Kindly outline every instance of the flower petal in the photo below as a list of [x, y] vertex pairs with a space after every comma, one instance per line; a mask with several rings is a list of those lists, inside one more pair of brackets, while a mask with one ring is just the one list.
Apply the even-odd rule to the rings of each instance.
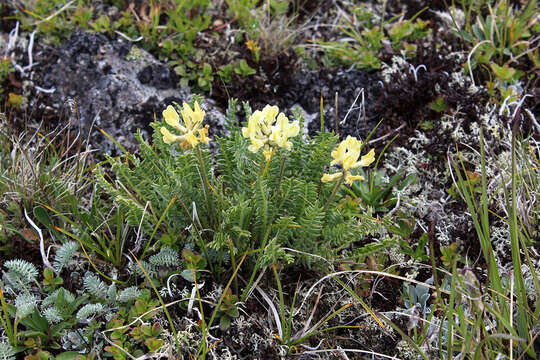
[[162, 113], [163, 116], [167, 124], [174, 128], [175, 128], [181, 131], [185, 131], [185, 128], [180, 124], [179, 119], [180, 119], [178, 114], [175, 109], [172, 105], [169, 105]]
[[163, 141], [168, 144], [171, 144], [182, 139], [182, 138], [183, 137], [172, 134], [167, 128], [161, 126], [160, 131], [163, 136]]
[[353, 181], [357, 180], [362, 181], [364, 180], [364, 177], [359, 175], [353, 175], [349, 173], [347, 173], [345, 177], [345, 184], [350, 185], [352, 185]]
[[288, 125], [287, 134], [286, 132], [287, 137], [294, 137], [298, 135], [299, 133], [299, 122], [297, 119], [290, 124]]
[[375, 153], [374, 149], [371, 149], [369, 153], [363, 156], [362, 157], [360, 161], [354, 164], [354, 168], [359, 167], [364, 167], [368, 166], [375, 161]]
[[199, 129], [199, 141], [207, 145], [209, 144], [210, 138], [207, 136], [208, 132], [209, 125], [206, 125], [203, 129]]
[[322, 178], [321, 179], [322, 182], [329, 182], [339, 178], [344, 174], [340, 172], [337, 173], [331, 174], [323, 174]]
[[200, 107], [197, 101], [195, 101], [194, 106], [195, 109], [193, 114], [194, 118], [194, 119], [198, 124], [202, 124], [205, 114], [205, 113]]
[[270, 160], [273, 155], [274, 151], [274, 149], [270, 147], [265, 147], [263, 150], [263, 154], [265, 158], [267, 161]]

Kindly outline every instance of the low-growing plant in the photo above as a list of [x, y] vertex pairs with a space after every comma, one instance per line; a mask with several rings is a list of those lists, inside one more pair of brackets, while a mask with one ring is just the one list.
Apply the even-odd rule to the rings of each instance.
[[358, 17], [359, 12], [352, 10], [351, 17], [340, 29], [347, 38], [339, 41], [318, 41], [319, 46], [325, 50], [327, 60], [331, 64], [336, 63], [346, 65], [353, 65], [360, 69], [380, 69], [382, 63], [380, 58], [380, 54], [385, 47], [385, 43], [395, 51], [404, 51], [405, 56], [410, 57], [415, 55], [417, 46], [411, 42], [421, 39], [428, 35], [432, 31], [428, 27], [429, 22], [417, 18], [423, 10], [416, 14], [411, 19], [392, 22], [393, 19], [388, 20], [385, 26], [373, 24], [369, 17]]
[[114, 206], [107, 208], [108, 202], [103, 200], [96, 192], [97, 188], [94, 187], [91, 197], [90, 211], [81, 208], [79, 204], [72, 204], [69, 214], [65, 214], [49, 206], [45, 207], [57, 218], [53, 221], [46, 210], [40, 206], [34, 208], [34, 214], [39, 221], [53, 234], [59, 239], [68, 238], [77, 242], [82, 247], [84, 252], [90, 252], [97, 255], [111, 264], [118, 267], [122, 264], [125, 244], [130, 233], [130, 228], [125, 224], [124, 219], [119, 209]]
[[312, 324], [323, 289], [322, 285], [309, 316], [301, 328], [297, 330], [298, 326], [295, 317], [301, 310], [312, 293], [312, 287], [298, 307], [297, 298], [299, 289], [297, 285], [291, 300], [290, 307], [285, 303], [285, 292], [282, 286], [279, 273], [276, 266], [272, 264], [272, 270], [276, 282], [279, 301], [276, 305], [265, 292], [259, 288], [256, 289], [262, 296], [268, 306], [276, 327], [276, 333], [275, 337], [285, 349], [288, 356], [294, 354], [300, 346], [311, 338], [324, 333], [342, 329], [350, 329], [356, 327], [346, 325], [328, 326], [330, 321], [348, 308], [351, 304], [346, 304], [336, 309], [337, 305], [333, 307], [317, 321]]
[[8, 343], [4, 342], [0, 342], [0, 358], [7, 360], [15, 360], [15, 351], [12, 346]]
[[198, 33], [206, 29], [210, 23], [210, 16], [207, 11], [210, 5], [210, 0], [189, 0], [187, 1], [175, 1], [173, 7], [164, 11], [168, 18], [167, 28], [169, 32], [181, 37], [176, 37], [177, 51], [181, 57], [189, 56], [192, 50], [193, 43]]
[[246, 35], [248, 39], [246, 45], [253, 55], [256, 62], [262, 58], [271, 59], [275, 59], [279, 54], [284, 53], [290, 48], [295, 39], [302, 30], [302, 26], [293, 30], [293, 25], [295, 21], [295, 17], [288, 17], [287, 12], [289, 5], [289, 1], [272, 0], [263, 3], [261, 7], [253, 11], [253, 20], [256, 24], [250, 28], [246, 28]]
[[[466, 68], [474, 82], [472, 71], [486, 69], [489, 74], [488, 88], [492, 89], [496, 87], [504, 99], [508, 96], [519, 96], [508, 86], [523, 78], [524, 72], [516, 68], [514, 64], [518, 64], [518, 59], [526, 56], [537, 66], [540, 62], [537, 41], [532, 30], [539, 27], [537, 16], [539, 8], [536, 1], [530, 0], [523, 4], [521, 10], [516, 10], [509, 0], [485, 1], [486, 11], [473, 1], [468, 2], [459, 1], [466, 14], [465, 24], [463, 29], [455, 27], [453, 31], [470, 45], [470, 50], [466, 64]], [[476, 22], [473, 23], [472, 13], [477, 13]], [[493, 75], [496, 81], [490, 80]]]
[[242, 59], [232, 64], [227, 64], [221, 67], [218, 73], [220, 79], [226, 83], [230, 83], [236, 76], [247, 77], [251, 75], [256, 74], [256, 70], [252, 68], [247, 64], [246, 60]]
[[432, 312], [429, 306], [428, 301], [430, 297], [430, 289], [422, 284], [417, 285], [407, 284], [403, 284], [403, 293], [405, 299], [404, 304], [407, 309], [411, 309], [414, 307], [418, 307], [425, 319]]
[[[187, 246], [203, 256], [212, 276], [223, 279], [227, 263], [235, 268], [240, 255], [248, 251], [248, 268], [252, 270], [251, 282], [256, 271], [280, 260], [291, 262], [293, 257], [283, 251], [284, 247], [296, 249], [298, 259], [308, 265], [314, 261], [301, 255], [302, 251], [332, 259], [336, 252], [352, 245], [381, 224], [373, 219], [344, 215], [336, 205], [340, 197], [339, 190], [344, 183], [349, 185], [362, 178], [352, 174], [351, 170], [371, 164], [374, 154], [373, 150], [359, 160], [362, 142], [350, 137], [333, 150], [337, 137], [328, 133], [320, 133], [314, 138], [305, 141], [298, 136], [302, 121], [298, 114], [292, 123], [275, 107], [267, 106], [261, 111], [252, 112], [247, 106], [248, 124], [242, 129], [232, 126], [230, 136], [217, 138], [216, 164], [213, 163], [211, 153], [202, 146], [211, 142], [207, 135], [208, 126], [203, 126], [204, 112], [196, 101], [193, 108], [185, 102], [179, 113], [170, 105], [163, 113], [165, 121], [153, 123], [154, 133], [152, 146], [137, 133], [141, 148], [141, 157], [136, 157], [126, 152], [121, 157], [108, 159], [117, 178], [113, 183], [105, 177], [102, 171], [95, 171], [100, 186], [116, 199], [130, 224], [139, 227], [149, 237], [143, 247], [142, 259], [151, 250], [161, 248], [160, 243], [154, 240], [156, 232], [167, 234], [167, 238], [176, 239], [179, 250]], [[341, 166], [341, 170], [333, 174], [323, 174], [328, 164]], [[359, 219], [366, 225], [358, 227]]]
[[10, 58], [6, 57], [0, 57], [0, 100], [3, 100], [4, 92], [4, 84], [8, 78], [8, 75], [14, 71], [14, 68], [11, 63]]
[[139, 323], [134, 329], [133, 337], [142, 354], [157, 350], [163, 344], [158, 326], [147, 324], [156, 314], [157, 300], [151, 298], [149, 290], [133, 286], [117, 291], [116, 284], [107, 285], [100, 277], [88, 271], [82, 277], [70, 276], [70, 280], [79, 279], [81, 286], [74, 294], [62, 286], [65, 278], [61, 275], [66, 273], [79, 274], [82, 266], [76, 262], [79, 244], [69, 241], [56, 251], [52, 269], [47, 267], [44, 271], [42, 286], [38, 280], [38, 273], [36, 267], [27, 261], [18, 259], [5, 262], [0, 285], [0, 323], [8, 338], [10, 344], [17, 353], [26, 354], [28, 359], [48, 359], [55, 355], [60, 359], [68, 358], [72, 359], [79, 354], [85, 359], [92, 359], [95, 353], [102, 353], [105, 344], [98, 332], [105, 329], [105, 322], [114, 317], [128, 321], [135, 321]]
[[446, 104], [443, 96], [439, 95], [436, 99], [429, 104], [430, 109], [437, 112], [442, 113], [446, 111], [448, 107]]
[[289, 8], [289, 0], [272, 0], [263, 2], [262, 6], [258, 7], [259, 1], [255, 0], [226, 0], [228, 6], [228, 10], [236, 21], [239, 23], [242, 28], [249, 32], [252, 31], [256, 31], [258, 24], [257, 13], [264, 11], [268, 12], [271, 16], [282, 16], [286, 14]]
[[226, 0], [228, 7], [229, 12], [235, 20], [239, 22], [240, 26], [249, 27], [253, 24], [253, 18], [251, 12], [256, 6], [258, 2], [257, 0]]
[[407, 255], [412, 259], [416, 261], [421, 261], [428, 260], [429, 258], [426, 252], [426, 247], [428, 240], [428, 234], [426, 233], [419, 237], [418, 242], [415, 249], [409, 243], [407, 237], [402, 237], [399, 241], [400, 246], [400, 250], [403, 254]]
[[228, 329], [233, 319], [238, 317], [240, 313], [239, 312], [237, 304], [238, 300], [238, 296], [233, 294], [230, 288], [226, 292], [222, 302], [217, 310], [216, 314], [216, 318], [220, 320], [220, 328], [223, 332]]
[[[212, 80], [212, 68], [208, 69], [208, 64], [200, 68], [189, 66], [199, 62], [194, 45], [197, 35], [209, 27], [211, 18], [207, 10], [211, 5], [210, 0], [187, 0], [167, 2], [153, 2], [141, 4], [137, 11], [124, 5], [117, 14], [99, 14], [91, 0], [83, 0], [73, 4], [55, 0], [45, 0], [14, 5], [17, 19], [22, 22], [22, 28], [29, 31], [37, 30], [39, 35], [52, 42], [59, 43], [67, 38], [76, 28], [106, 34], [111, 37], [120, 37], [133, 41], [141, 41], [141, 46], [163, 60], [171, 62], [171, 66], [186, 66], [186, 71], [180, 73], [186, 84], [190, 83], [205, 91], [209, 91]], [[0, 69], [0, 81], [5, 66], [2, 61]], [[189, 76], [194, 72], [197, 76]]]
[[204, 91], [209, 91], [211, 88], [213, 80], [213, 75], [212, 66], [205, 62], [186, 60], [188, 61], [174, 61], [169, 63], [174, 66], [175, 73], [179, 75], [181, 78], [179, 85], [184, 87], [190, 84], [194, 84], [197, 89]]
[[152, 299], [149, 289], [140, 290], [134, 286], [123, 290], [118, 299], [122, 303], [118, 310], [117, 314], [107, 322], [105, 333], [113, 343], [104, 347], [104, 351], [115, 359], [126, 359], [130, 356], [142, 356], [151, 352], [156, 352], [163, 346], [164, 341], [160, 335], [162, 335], [162, 328], [155, 320], [157, 312], [151, 310], [159, 309], [159, 303], [156, 299]]
[[369, 171], [365, 171], [359, 168], [358, 173], [367, 180], [353, 184], [350, 189], [350, 193], [355, 199], [359, 200], [359, 205], [364, 209], [371, 207], [374, 211], [383, 213], [391, 211], [398, 204], [398, 193], [402, 192], [409, 186], [413, 185], [417, 180], [416, 174], [412, 174], [406, 175], [405, 171], [400, 171], [386, 181], [386, 170], [380, 169]]
[[10, 132], [10, 128], [7, 124], [7, 119], [2, 116], [0, 120], [1, 124], [0, 133], [0, 140], [3, 144], [0, 148], [2, 161], [0, 163], [0, 190], [2, 190], [2, 203], [14, 201], [19, 207], [30, 209], [37, 203], [43, 203], [63, 210], [70, 204], [77, 201], [77, 196], [84, 192], [89, 184], [84, 178], [85, 164], [90, 153], [82, 150], [82, 141], [78, 137], [68, 136], [67, 127], [56, 129], [45, 135], [36, 131], [32, 136], [25, 134], [17, 135]]
[[[75, 313], [88, 298], [86, 296], [76, 297], [64, 288], [54, 290], [47, 288], [51, 293], [44, 293], [36, 294], [33, 288], [39, 286], [37, 279], [38, 272], [34, 265], [23, 260], [10, 260], [3, 265], [8, 269], [3, 272], [3, 281], [0, 292], [0, 297], [2, 310], [1, 323], [8, 336], [10, 344], [15, 348], [17, 352], [28, 351], [38, 353], [48, 349], [61, 349], [62, 336], [70, 329], [76, 326], [77, 320]], [[40, 294], [46, 296], [40, 304], [41, 312], [37, 307]], [[5, 298], [5, 293], [10, 293], [11, 303]]]

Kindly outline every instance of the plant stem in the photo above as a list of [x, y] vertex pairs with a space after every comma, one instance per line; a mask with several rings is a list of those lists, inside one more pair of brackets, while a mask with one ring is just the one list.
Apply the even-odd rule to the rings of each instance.
[[272, 268], [276, 281], [278, 289], [279, 298], [280, 304], [280, 312], [281, 320], [282, 334], [284, 338], [281, 339], [281, 342], [286, 344], [289, 340], [288, 335], [286, 329], [285, 307], [283, 293], [283, 291], [279, 277], [275, 264], [272, 264]]
[[261, 259], [264, 254], [264, 250], [267, 244], [268, 239], [270, 234], [270, 229], [268, 229], [265, 234], [262, 243], [261, 247], [257, 250], [254, 251], [260, 253], [259, 257], [256, 262], [255, 266], [250, 277], [248, 284], [244, 290], [242, 297], [241, 302], [244, 302], [247, 295], [255, 278], [256, 273], [259, 268], [261, 261]]
[[248, 254], [247, 250], [240, 260], [238, 264], [237, 264], [231, 277], [223, 290], [221, 295], [208, 323], [208, 325], [209, 329], [211, 327], [219, 309], [220, 308], [224, 298], [231, 285], [233, 281], [233, 280], [237, 278], [237, 274], [241, 266], [246, 258]]
[[216, 224], [214, 216], [215, 216], [213, 202], [212, 198], [208, 190], [212, 191], [212, 188], [208, 180], [208, 179], [201, 151], [199, 146], [196, 146], [197, 152], [197, 157], [199, 164], [200, 171], [204, 184], [204, 194], [206, 199], [207, 205], [207, 213], [210, 219], [210, 227], [215, 228]]
[[342, 176], [336, 184], [336, 185], [333, 190], [325, 205], [323, 209], [323, 212], [326, 212], [329, 206], [336, 194], [339, 189], [343, 183], [344, 181], [344, 176]]
[[200, 326], [203, 334], [202, 338], [202, 342], [199, 347], [199, 350], [197, 354], [197, 359], [200, 359], [199, 353], [202, 351], [203, 352], [202, 356], [203, 360], [206, 356], [207, 350], [206, 342], [208, 330], [209, 326], [207, 326], [205, 319], [203, 306], [202, 303], [202, 299], [200, 295], [199, 288], [199, 284], [198, 286], [196, 276], [193, 265], [191, 262], [191, 268], [193, 276], [197, 297], [199, 304], [200, 311], [201, 315]]
[[268, 207], [267, 200], [265, 195], [263, 186], [262, 182], [262, 178], [260, 178], [259, 181], [259, 189], [261, 193], [261, 195], [263, 206], [263, 224], [261, 230], [261, 234], [263, 237], [266, 231], [267, 221], [267, 217]]
[[280, 187], [282, 180], [284, 172], [285, 167], [286, 157], [285, 155], [282, 155], [281, 158], [280, 174], [279, 176], [277, 185], [274, 190], [274, 195], [273, 195], [271, 200], [274, 200], [280, 192]]
[[[257, 269], [258, 270], [261, 258], [269, 236], [270, 234], [270, 229], [267, 229], [268, 205], [264, 190], [262, 181], [267, 168], [270, 161], [271, 157], [266, 162], [265, 170], [260, 174], [258, 181], [259, 189], [261, 193], [262, 202], [263, 206], [263, 222], [260, 234], [261, 238], [260, 255], [256, 262], [249, 281], [247, 286], [243, 292], [241, 301], [244, 302], [248, 292], [254, 280]], [[263, 164], [261, 163], [261, 169]]]
[[[232, 263], [233, 268], [236, 268], [236, 261], [235, 257], [234, 246], [231, 240], [229, 238], [227, 242], [227, 243], [229, 247], [229, 251], [231, 260], [231, 265]], [[234, 292], [237, 296], [239, 293], [238, 281], [236, 277], [235, 276], [234, 283]]]
[[275, 150], [273, 150], [270, 156], [267, 160], [262, 162], [261, 167], [262, 170], [262, 166], [264, 163], [264, 169], [261, 175], [261, 179], [264, 178], [268, 170], [269, 166], [270, 163], [273, 156], [275, 152]]
[[323, 133], [324, 131], [324, 118], [323, 103], [323, 99], [322, 92], [321, 90], [320, 103], [320, 132]]
[[[196, 239], [201, 243], [197, 244], [203, 253], [206, 259], [208, 264], [209, 264], [212, 275], [215, 275], [216, 273], [214, 266], [210, 258], [205, 244], [201, 236], [201, 233], [203, 229], [199, 229], [199, 227], [196, 222], [192, 220], [192, 225], [195, 230], [194, 235], [195, 233]], [[189, 211], [188, 210], [185, 204], [181, 199], [180, 201], [188, 217], [190, 217]]]
[[17, 342], [16, 329], [12, 328], [12, 325], [10, 319], [9, 314], [5, 300], [3, 295], [3, 291], [1, 287], [0, 288], [0, 299], [1, 305], [3, 312], [3, 316], [4, 317], [0, 316], [0, 319], [7, 336], [8, 336], [9, 342], [12, 346], [17, 346]]

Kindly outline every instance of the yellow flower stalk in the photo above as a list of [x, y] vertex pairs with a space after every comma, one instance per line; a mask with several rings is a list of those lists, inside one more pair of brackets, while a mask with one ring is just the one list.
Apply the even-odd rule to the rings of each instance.
[[251, 143], [248, 150], [254, 153], [258, 152], [263, 147], [263, 154], [268, 161], [277, 147], [289, 150], [293, 144], [288, 139], [299, 134], [299, 121], [297, 120], [291, 123], [283, 113], [279, 113], [279, 108], [275, 106], [266, 105], [262, 111], [258, 110], [253, 113], [249, 118], [247, 127], [242, 128], [242, 133], [245, 138], [249, 138]]
[[[203, 122], [205, 113], [200, 107], [197, 101], [195, 101], [193, 110], [185, 101], [180, 111], [180, 116], [173, 106], [169, 105], [162, 113], [165, 122], [171, 127], [181, 133], [181, 135], [174, 134], [165, 127], [161, 127], [160, 131], [163, 136], [163, 141], [169, 145], [180, 141], [180, 147], [184, 150], [193, 148], [195, 156], [199, 165], [199, 169], [204, 185], [203, 189], [207, 205], [207, 211], [210, 216], [209, 222], [210, 226], [214, 226], [218, 223], [215, 217], [215, 209], [211, 191], [216, 192], [209, 181], [201, 149], [198, 145], [201, 143], [208, 145], [210, 140], [208, 136], [209, 125], [203, 126]], [[179, 121], [181, 116], [183, 124]]]
[[356, 180], [363, 180], [363, 177], [358, 175], [352, 175], [350, 170], [368, 166], [375, 161], [375, 153], [373, 149], [365, 155], [361, 157], [359, 162], [361, 146], [362, 148], [362, 142], [354, 137], [349, 136], [339, 144], [336, 150], [332, 151], [331, 155], [333, 159], [329, 165], [339, 165], [343, 171], [332, 174], [324, 174], [321, 179], [322, 182], [329, 182], [340, 178], [344, 175], [345, 184], [350, 185]]
[[180, 116], [173, 106], [169, 105], [162, 113], [166, 123], [174, 129], [179, 131], [183, 135], [176, 135], [172, 133], [165, 127], [161, 127], [160, 131], [163, 136], [163, 141], [168, 144], [172, 144], [180, 141], [182, 149], [194, 148], [200, 143], [208, 144], [210, 139], [208, 137], [208, 125], [202, 128], [202, 125], [205, 113], [200, 107], [197, 101], [195, 101], [193, 110], [186, 102], [183, 103], [183, 107], [180, 112], [184, 125], [180, 121]]

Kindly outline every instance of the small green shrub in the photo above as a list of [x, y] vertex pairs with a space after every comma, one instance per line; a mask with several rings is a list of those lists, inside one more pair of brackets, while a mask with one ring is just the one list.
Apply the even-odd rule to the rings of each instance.
[[389, 21], [385, 26], [375, 25], [370, 17], [366, 17], [359, 12], [353, 9], [351, 14], [352, 18], [339, 29], [348, 37], [348, 41], [318, 41], [319, 46], [325, 50], [325, 58], [329, 65], [339, 64], [348, 66], [353, 65], [360, 69], [380, 69], [382, 64], [379, 56], [387, 43], [395, 52], [404, 52], [405, 57], [413, 57], [416, 53], [416, 45], [412, 42], [425, 37], [432, 31], [428, 27], [429, 22], [418, 19], [414, 20], [421, 12], [417, 13], [412, 19], [393, 22]]

